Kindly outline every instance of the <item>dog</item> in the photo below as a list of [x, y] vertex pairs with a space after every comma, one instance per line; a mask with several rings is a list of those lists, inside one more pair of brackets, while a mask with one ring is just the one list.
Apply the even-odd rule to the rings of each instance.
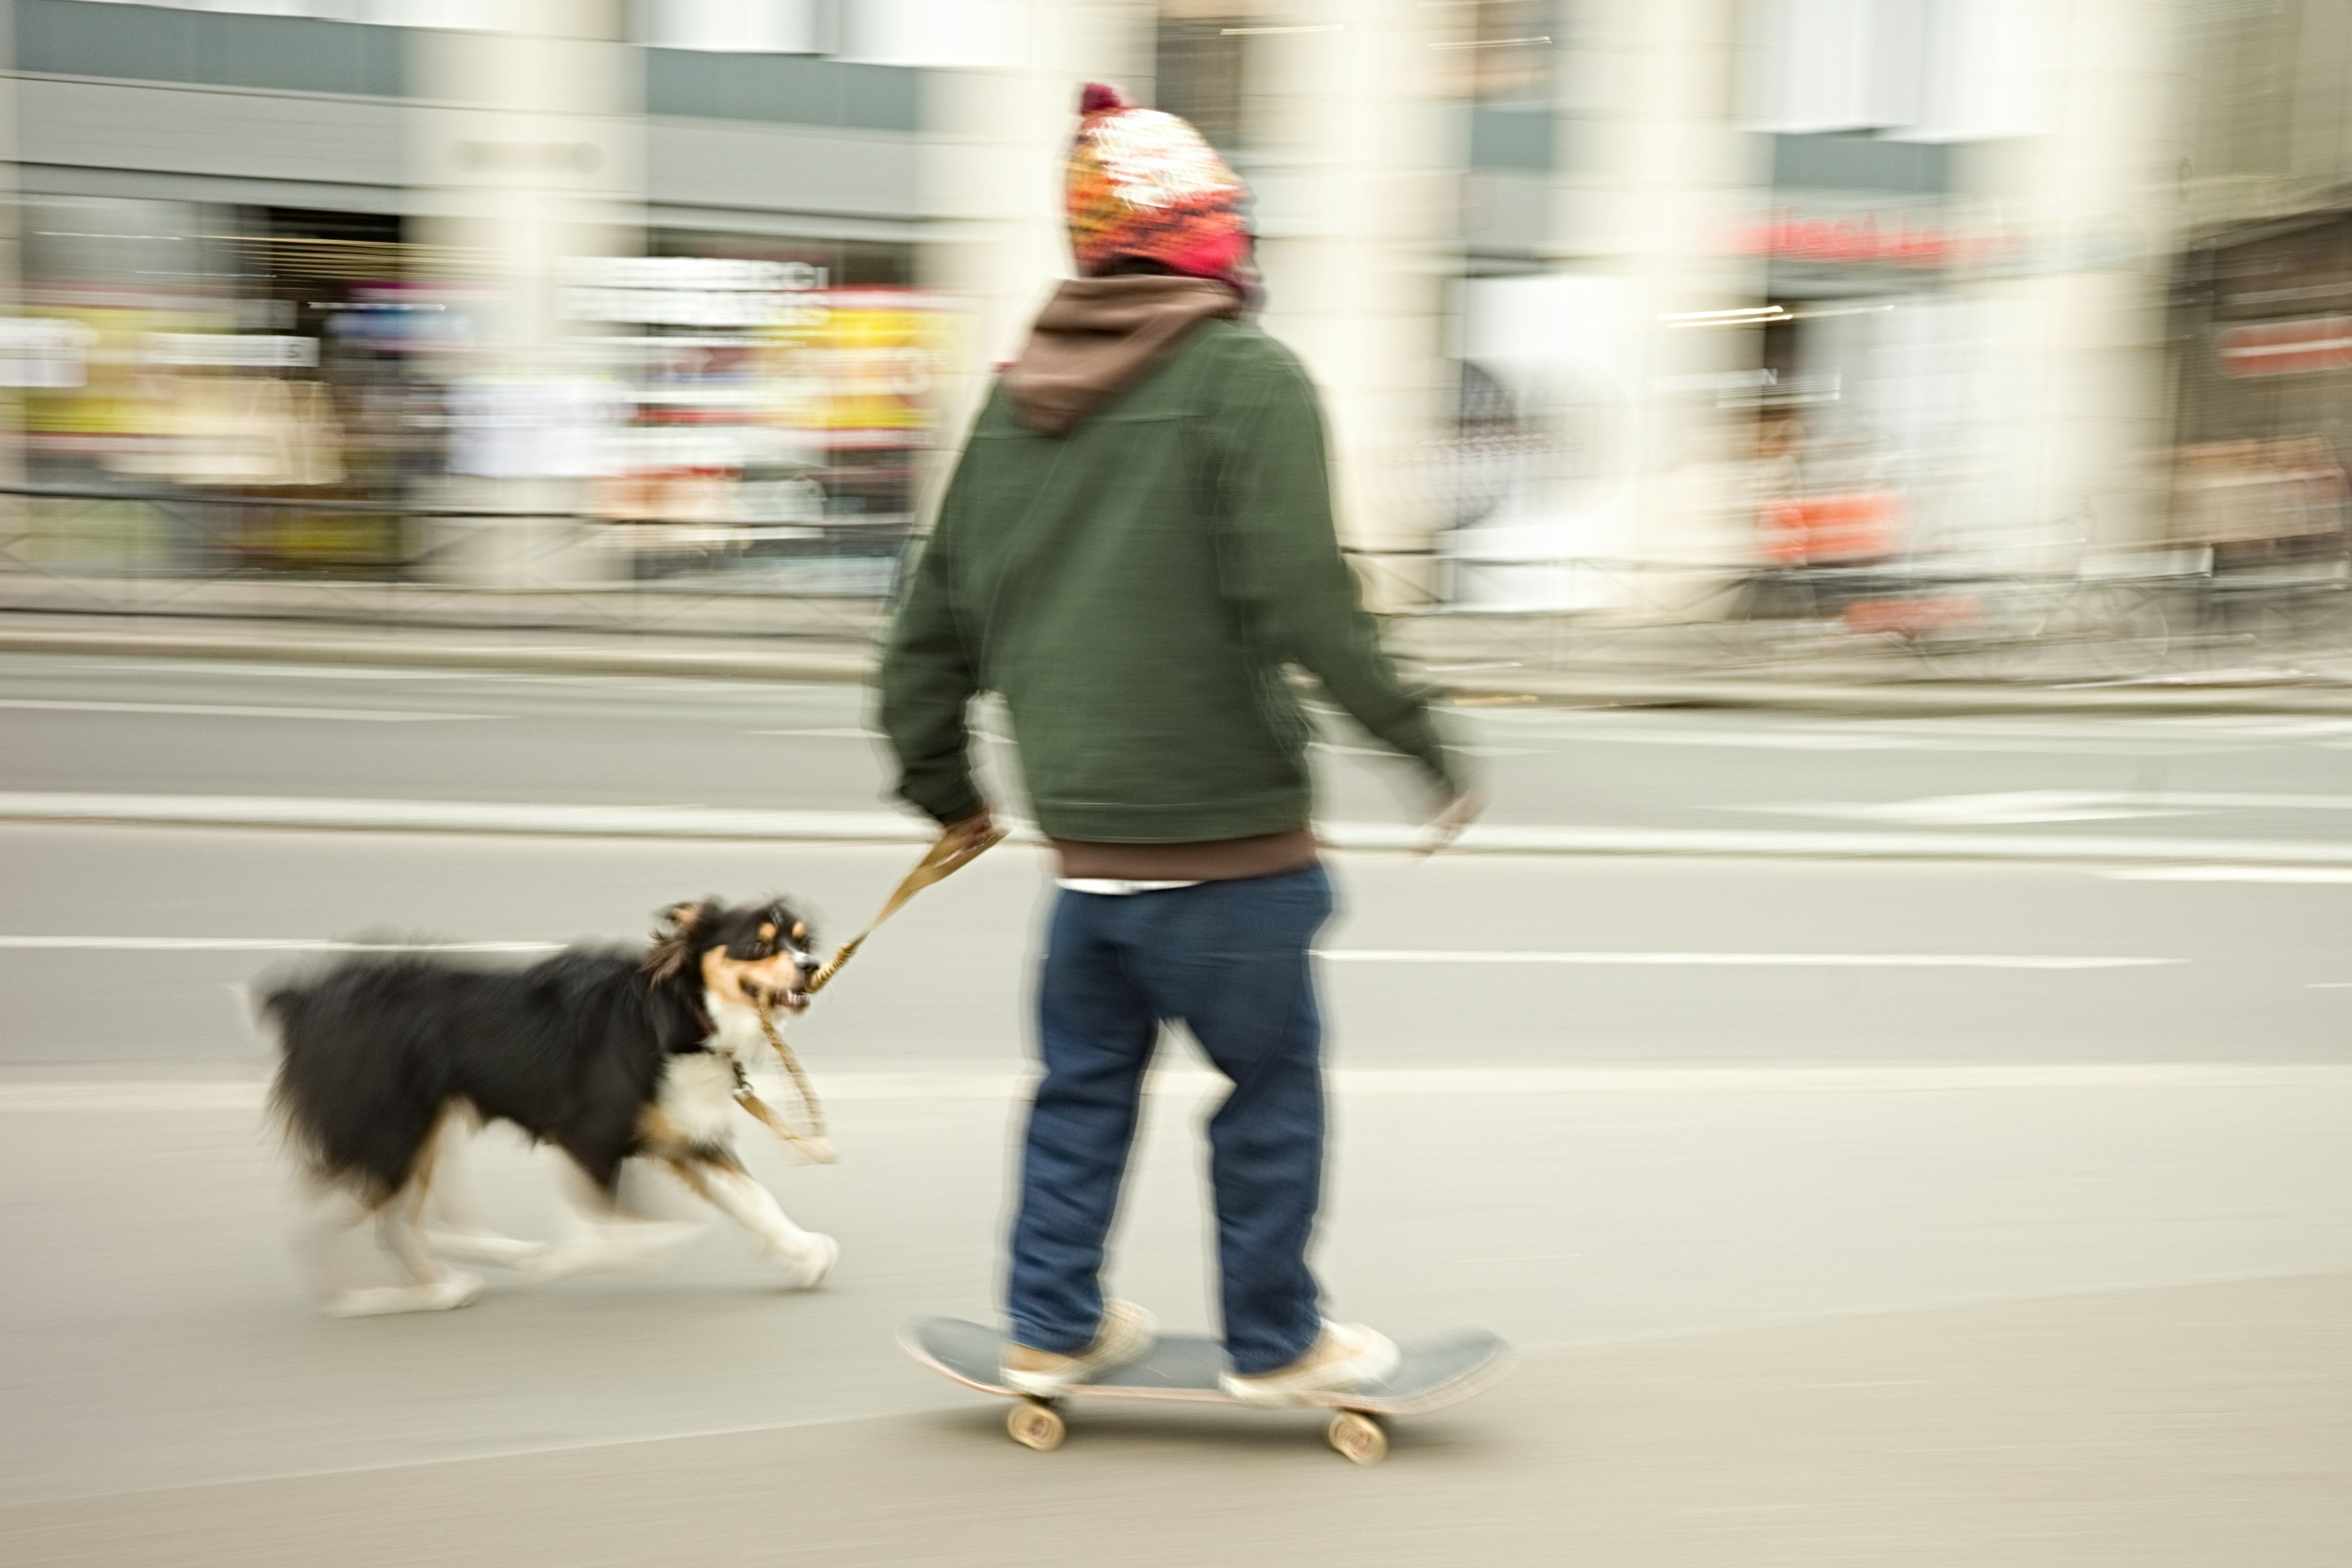
[[[750, 1091], [745, 1070], [768, 1052], [762, 1009], [804, 1010], [815, 964], [810, 925], [783, 900], [730, 907], [714, 897], [667, 908], [645, 950], [573, 946], [519, 972], [469, 964], [425, 953], [370, 953], [348, 958], [312, 976], [272, 984], [258, 1004], [281, 1048], [271, 1102], [329, 1212], [306, 1225], [297, 1240], [331, 1314], [351, 1316], [462, 1308], [480, 1295], [480, 1277], [445, 1265], [441, 1254], [557, 1275], [657, 1253], [699, 1228], [629, 1217], [616, 1201], [622, 1167], [632, 1157], [657, 1161], [737, 1224], [781, 1267], [787, 1288], [814, 1289], [838, 1261], [837, 1242], [797, 1227], [733, 1153], [731, 1111], [739, 1105], [784, 1137], [787, 1126]], [[568, 1157], [576, 1221], [567, 1240], [538, 1245], [498, 1234], [474, 1217], [448, 1168], [467, 1123], [504, 1121]], [[370, 1215], [382, 1246], [409, 1278], [406, 1285], [349, 1289], [337, 1282], [326, 1257], [331, 1242]], [[448, 1230], [425, 1230], [428, 1205], [455, 1221]]]

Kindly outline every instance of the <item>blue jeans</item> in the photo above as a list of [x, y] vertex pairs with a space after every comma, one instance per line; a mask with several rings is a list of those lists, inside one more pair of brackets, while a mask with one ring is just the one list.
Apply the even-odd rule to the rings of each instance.
[[1305, 1258], [1319, 1202], [1325, 1130], [1318, 1015], [1308, 946], [1333, 908], [1330, 883], [1319, 864], [1280, 875], [1123, 895], [1061, 891], [1052, 915], [1039, 998], [1044, 1074], [1029, 1116], [1008, 1286], [1008, 1316], [1017, 1342], [1062, 1354], [1082, 1349], [1097, 1333], [1103, 1308], [1099, 1275], [1136, 1126], [1140, 1089], [1163, 1019], [1184, 1023], [1233, 1089], [1209, 1124], [1225, 1347], [1236, 1373], [1259, 1373], [1295, 1361], [1318, 1336], [1318, 1288]]

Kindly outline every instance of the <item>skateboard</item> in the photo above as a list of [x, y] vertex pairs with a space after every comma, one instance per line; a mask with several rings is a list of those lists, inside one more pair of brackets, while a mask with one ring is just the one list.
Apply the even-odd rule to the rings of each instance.
[[[1486, 1330], [1466, 1329], [1401, 1342], [1400, 1367], [1388, 1381], [1360, 1391], [1307, 1395], [1306, 1405], [1332, 1411], [1326, 1436], [1338, 1453], [1360, 1465], [1374, 1465], [1386, 1456], [1387, 1439], [1381, 1418], [1422, 1415], [1467, 1399], [1493, 1385], [1507, 1370], [1509, 1346]], [[911, 1320], [900, 1332], [901, 1344], [914, 1359], [967, 1387], [1015, 1401], [1005, 1424], [1013, 1440], [1042, 1453], [1059, 1447], [1067, 1431], [1058, 1403], [1021, 1394], [997, 1382], [1003, 1337], [997, 1330], [961, 1319], [933, 1316]], [[1113, 1371], [1098, 1383], [1073, 1385], [1067, 1395], [1203, 1404], [1234, 1404], [1218, 1386], [1224, 1356], [1221, 1341], [1206, 1335], [1163, 1334], [1148, 1356]]]

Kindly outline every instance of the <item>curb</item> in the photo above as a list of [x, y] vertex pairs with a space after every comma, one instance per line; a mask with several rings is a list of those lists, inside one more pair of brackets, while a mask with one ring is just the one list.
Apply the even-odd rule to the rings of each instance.
[[[1806, 710], [1871, 717], [1917, 717], [1996, 712], [2106, 714], [2232, 712], [2352, 714], [2352, 684], [2284, 681], [2252, 683], [2188, 681], [2048, 688], [1926, 680], [1832, 682], [1583, 675], [1529, 670], [1507, 675], [1422, 677], [1446, 697], [1466, 704], [1523, 702], [1588, 708], [1701, 708]], [[709, 648], [632, 646], [618, 637], [609, 643], [541, 644], [182, 631], [53, 629], [0, 626], [0, 652], [331, 664], [543, 674], [606, 675], [679, 679], [863, 683], [873, 678], [874, 655], [863, 647], [761, 644]]]
[[[0, 792], [0, 822], [256, 829], [754, 842], [919, 845], [931, 841], [932, 826], [897, 813], [411, 800]], [[1477, 824], [1455, 841], [1448, 855], [1674, 856], [1722, 858], [1887, 859], [2244, 868], [2352, 868], [2352, 843], [1956, 831], [1917, 832], [1663, 828]], [[1322, 842], [1335, 850], [1409, 853], [1420, 847], [1422, 831], [1403, 824], [1333, 822], [1318, 827]], [[1033, 827], [1015, 829], [1018, 841], [1040, 842]]]
[[1581, 676], [1530, 671], [1509, 678], [1432, 679], [1450, 698], [1466, 703], [1539, 702], [1562, 706], [1638, 708], [1790, 709], [1866, 717], [1918, 717], [2000, 712], [2098, 714], [2242, 712], [2352, 714], [2352, 684], [2279, 681], [2249, 682], [2189, 681], [2051, 687], [1926, 680], [1828, 682]]
[[226, 660], [241, 662], [344, 664], [525, 673], [623, 675], [720, 679], [865, 682], [873, 670], [873, 657], [863, 649], [783, 647], [694, 648], [564, 644], [538, 645], [319, 637], [300, 634], [268, 637], [141, 631], [34, 630], [0, 626], [0, 653], [62, 654]]

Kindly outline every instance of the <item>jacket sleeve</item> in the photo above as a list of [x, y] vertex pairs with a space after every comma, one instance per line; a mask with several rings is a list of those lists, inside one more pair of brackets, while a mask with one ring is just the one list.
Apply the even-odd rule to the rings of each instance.
[[1218, 405], [1208, 416], [1223, 522], [1229, 532], [1226, 590], [1275, 640], [1276, 652], [1315, 675], [1333, 700], [1375, 738], [1418, 763], [1434, 785], [1449, 796], [1461, 794], [1470, 782], [1460, 753], [1446, 747], [1429, 706], [1427, 691], [1403, 683], [1380, 643], [1376, 625], [1361, 605], [1358, 582], [1339, 549], [1332, 515], [1324, 428], [1316, 391], [1297, 361], [1272, 341], [1253, 334], [1234, 340], [1230, 374], [1217, 381]]
[[944, 825], [971, 816], [986, 805], [972, 774], [967, 717], [970, 702], [978, 691], [978, 661], [956, 611], [954, 534], [964, 476], [960, 463], [931, 534], [922, 549], [886, 638], [879, 678], [879, 721], [898, 764], [898, 795]]

